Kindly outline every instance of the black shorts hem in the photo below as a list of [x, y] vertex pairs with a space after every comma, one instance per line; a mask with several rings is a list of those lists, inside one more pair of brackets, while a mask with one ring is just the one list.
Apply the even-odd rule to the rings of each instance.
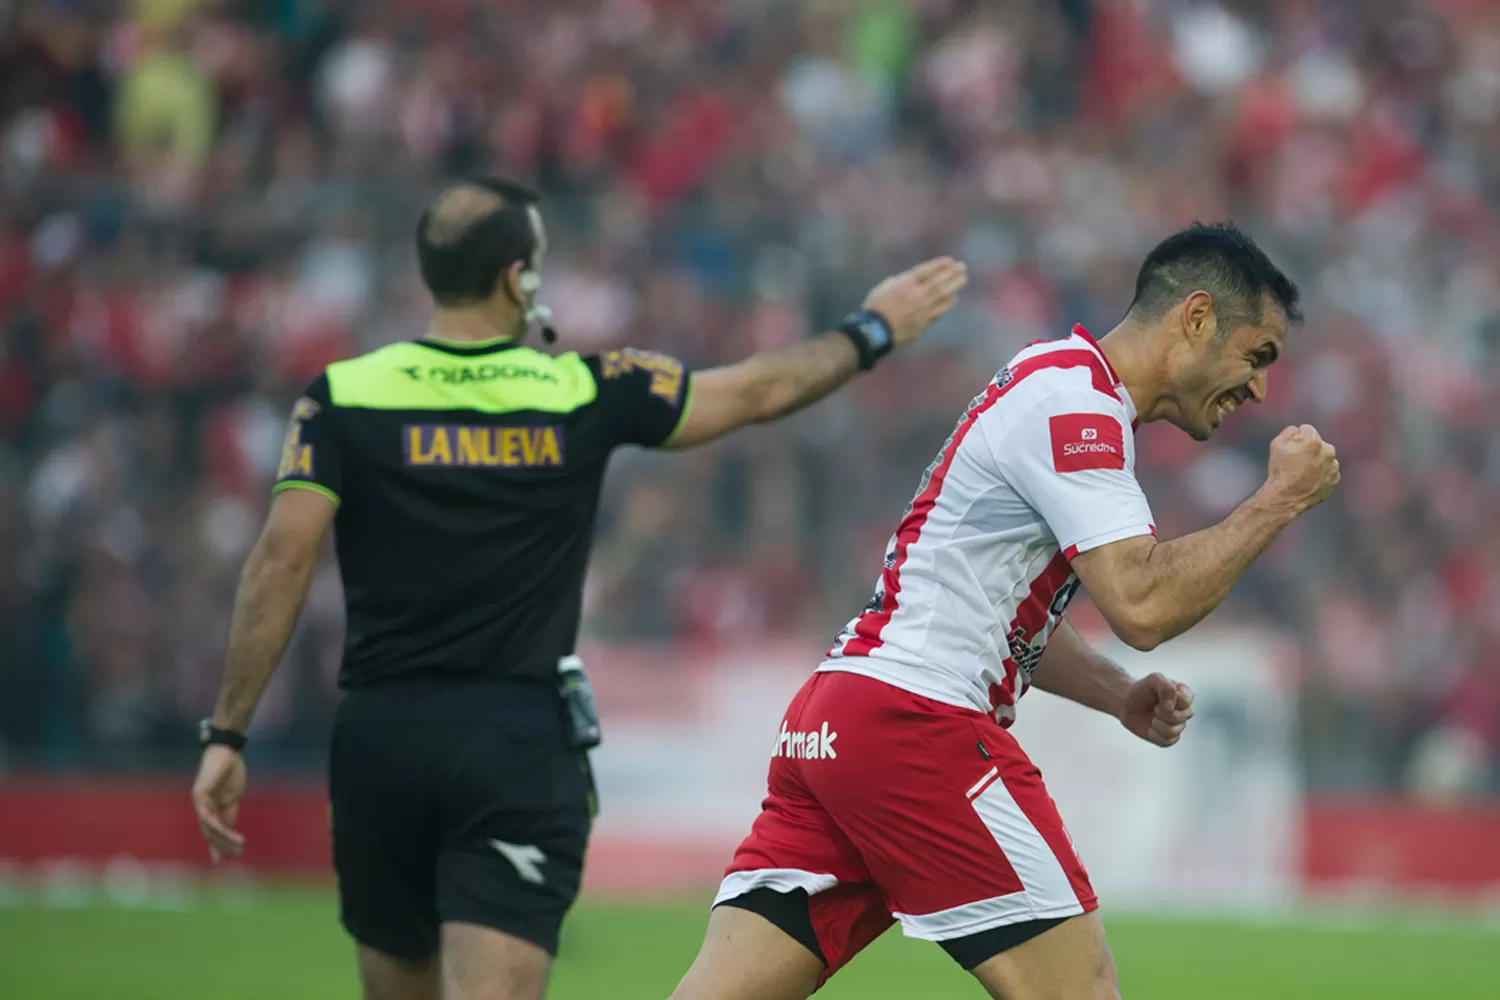
[[964, 970], [971, 970], [993, 957], [1018, 946], [1073, 917], [1065, 917], [1028, 920], [993, 928], [962, 937], [937, 942]]
[[358, 945], [407, 962], [418, 962], [431, 958], [437, 954], [439, 949], [436, 940], [429, 946], [420, 944], [414, 945], [409, 942], [399, 942], [393, 937], [367, 931], [354, 926], [348, 919], [341, 918], [340, 922], [344, 929]]
[[806, 948], [824, 965], [828, 965], [812, 925], [809, 895], [804, 889], [797, 889], [785, 892], [763, 887], [758, 887], [720, 902], [716, 906], [730, 906], [758, 914]]
[[546, 927], [540, 926], [536, 917], [515, 913], [482, 912], [477, 910], [447, 909], [439, 915], [440, 924], [459, 923], [483, 927], [533, 944], [543, 949], [551, 956], [556, 957], [559, 945], [562, 918]]

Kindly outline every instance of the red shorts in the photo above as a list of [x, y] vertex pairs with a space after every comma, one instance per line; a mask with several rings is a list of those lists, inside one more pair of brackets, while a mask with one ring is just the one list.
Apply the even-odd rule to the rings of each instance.
[[747, 839], [737, 849], [714, 905], [761, 887], [780, 891], [807, 890], [813, 929], [831, 975], [898, 919], [906, 936], [946, 942], [1011, 924], [1072, 916], [1097, 909], [1097, 899], [1040, 774], [1013, 737], [986, 714], [937, 702], [870, 678], [843, 672], [814, 673], [795, 697], [783, 719], [769, 771], [769, 793]]

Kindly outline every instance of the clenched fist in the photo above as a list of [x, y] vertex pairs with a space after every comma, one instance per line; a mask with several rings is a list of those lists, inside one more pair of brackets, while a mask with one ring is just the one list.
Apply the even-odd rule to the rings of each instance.
[[952, 307], [967, 280], [967, 266], [946, 256], [927, 261], [899, 274], [886, 278], [867, 295], [862, 307], [881, 315], [889, 325], [895, 346], [903, 346], [917, 339], [928, 326]]
[[1271, 443], [1267, 484], [1268, 491], [1289, 505], [1293, 512], [1300, 515], [1325, 500], [1340, 481], [1340, 470], [1335, 448], [1323, 440], [1315, 428], [1308, 424], [1285, 428]]
[[1159, 673], [1153, 673], [1134, 682], [1128, 690], [1119, 717], [1125, 728], [1142, 739], [1161, 747], [1169, 747], [1177, 743], [1193, 714], [1194, 693], [1184, 684], [1172, 680]]

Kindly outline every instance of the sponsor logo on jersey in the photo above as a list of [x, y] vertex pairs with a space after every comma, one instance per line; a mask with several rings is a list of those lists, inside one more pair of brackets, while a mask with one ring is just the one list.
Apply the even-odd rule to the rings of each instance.
[[675, 358], [654, 352], [631, 348], [607, 352], [601, 359], [601, 374], [604, 379], [614, 379], [638, 370], [651, 372], [650, 393], [673, 405], [677, 402], [681, 391], [684, 375], [683, 365]]
[[403, 366], [399, 369], [414, 381], [428, 381], [449, 385], [489, 382], [504, 379], [528, 379], [546, 383], [558, 383], [556, 374], [541, 369], [510, 363], [501, 364], [484, 363], [475, 365], [458, 365], [430, 366], [425, 369], [419, 366]]
[[1026, 687], [1031, 685], [1034, 674], [1052, 633], [1060, 623], [1081, 583], [1076, 575], [1072, 575], [1055, 591], [1048, 607], [1048, 617], [1039, 634], [1032, 635], [1022, 626], [1016, 625], [1007, 636], [1007, 644], [1011, 658], [1023, 676]]
[[402, 433], [404, 465], [418, 467], [505, 468], [557, 467], [564, 464], [564, 433], [560, 425], [518, 427], [439, 425], [404, 425]]
[[313, 446], [302, 441], [303, 425], [321, 410], [319, 404], [310, 398], [300, 397], [294, 405], [284, 442], [276, 476], [278, 480], [293, 476], [311, 478], [313, 474]]
[[1115, 419], [1105, 414], [1089, 413], [1056, 415], [1050, 418], [1050, 431], [1055, 470], [1060, 473], [1069, 473], [1095, 469], [1125, 469], [1125, 453], [1122, 425]]
[[833, 745], [838, 736], [837, 732], [831, 732], [826, 721], [822, 723], [819, 730], [800, 732], [789, 731], [787, 723], [783, 720], [772, 758], [784, 757], [796, 759], [835, 759], [838, 755]]

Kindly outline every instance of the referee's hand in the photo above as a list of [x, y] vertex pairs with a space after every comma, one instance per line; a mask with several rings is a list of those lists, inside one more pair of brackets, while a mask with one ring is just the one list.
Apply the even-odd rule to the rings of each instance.
[[239, 805], [246, 783], [246, 768], [240, 752], [222, 745], [211, 745], [205, 748], [192, 790], [192, 801], [202, 833], [209, 844], [211, 860], [217, 864], [223, 854], [239, 855], [243, 852], [244, 836], [235, 831]]
[[864, 307], [880, 314], [891, 327], [893, 341], [896, 346], [906, 345], [918, 338], [930, 324], [949, 310], [967, 281], [966, 264], [945, 256], [926, 261], [908, 270], [885, 279], [871, 291], [864, 301]]

